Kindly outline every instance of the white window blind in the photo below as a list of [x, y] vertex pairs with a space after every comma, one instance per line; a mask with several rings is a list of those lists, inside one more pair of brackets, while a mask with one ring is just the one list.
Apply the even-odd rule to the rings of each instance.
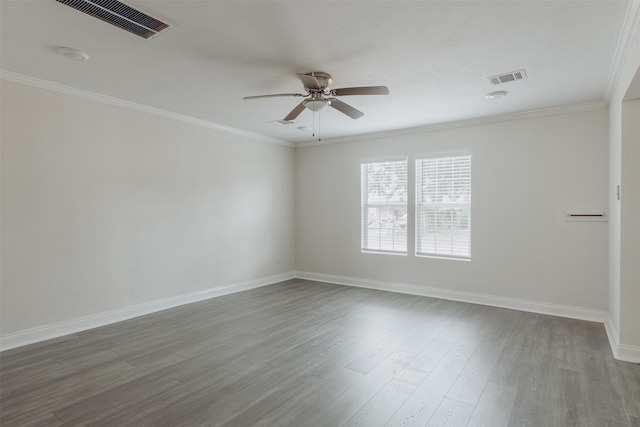
[[361, 190], [362, 236], [361, 247], [363, 251], [407, 254], [407, 159], [370, 162], [361, 163]]
[[416, 255], [435, 256], [470, 259], [471, 237], [471, 155], [459, 156], [424, 158], [416, 160]]

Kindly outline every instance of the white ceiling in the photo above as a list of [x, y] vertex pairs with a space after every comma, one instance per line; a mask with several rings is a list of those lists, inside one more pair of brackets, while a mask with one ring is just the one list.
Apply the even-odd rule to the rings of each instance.
[[[45, 80], [296, 143], [314, 139], [309, 131], [299, 131], [297, 127], [312, 127], [312, 113], [306, 109], [292, 125], [282, 126], [270, 122], [283, 118], [302, 98], [273, 98], [245, 101], [243, 96], [286, 92], [305, 92], [295, 74], [321, 70], [333, 75], [333, 88], [356, 86], [385, 85], [391, 90], [389, 96], [352, 96], [340, 98], [366, 114], [356, 121], [331, 108], [320, 113], [322, 139], [386, 131], [602, 100], [629, 2], [614, 0], [590, 1], [245, 1], [139, 0], [134, 3], [175, 23], [176, 27], [148, 41], [51, 0], [4, 0], [0, 1], [1, 47], [0, 66], [3, 70]], [[491, 87], [486, 77], [525, 68], [529, 79]], [[91, 55], [87, 62], [72, 61], [55, 53], [58, 46], [76, 47]], [[496, 89], [510, 92], [505, 98], [490, 100], [483, 95]]]

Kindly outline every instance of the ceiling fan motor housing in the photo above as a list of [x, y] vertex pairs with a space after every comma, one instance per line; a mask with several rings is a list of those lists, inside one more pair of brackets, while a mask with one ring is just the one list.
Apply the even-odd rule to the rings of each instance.
[[315, 78], [318, 87], [308, 87], [305, 83], [305, 89], [309, 94], [310, 98], [303, 101], [303, 105], [310, 111], [317, 112], [322, 110], [331, 104], [331, 100], [325, 97], [325, 91], [332, 82], [331, 75], [324, 72], [310, 72], [304, 74], [306, 75]]
[[[310, 72], [304, 74], [315, 78], [320, 86], [321, 91], [325, 89], [332, 83], [332, 79], [330, 74], [323, 72]], [[305, 87], [305, 89], [309, 91], [314, 90], [318, 90], [315, 88], [309, 88]]]

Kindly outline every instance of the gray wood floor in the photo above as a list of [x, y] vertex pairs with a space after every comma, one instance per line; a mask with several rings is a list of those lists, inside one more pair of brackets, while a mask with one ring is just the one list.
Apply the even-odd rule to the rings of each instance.
[[124, 322], [0, 353], [1, 426], [61, 425], [122, 426], [251, 426], [255, 425], [342, 426], [640, 426], [640, 366], [614, 360], [601, 324], [462, 303], [298, 280], [291, 281], [176, 308]]

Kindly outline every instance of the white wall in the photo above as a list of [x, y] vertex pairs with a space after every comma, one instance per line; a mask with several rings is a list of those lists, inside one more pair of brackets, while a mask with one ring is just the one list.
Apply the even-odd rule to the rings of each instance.
[[[640, 219], [636, 211], [638, 204], [640, 158], [636, 157], [638, 140], [637, 131], [638, 118], [636, 102], [628, 103], [623, 100], [640, 68], [640, 32], [638, 25], [640, 21], [640, 2], [635, 1], [630, 4], [629, 14], [633, 19], [629, 20], [629, 40], [621, 45], [626, 47], [627, 54], [620, 61], [609, 105], [609, 203], [610, 216], [609, 233], [608, 313], [607, 330], [615, 357], [629, 361], [640, 362], [640, 317], [638, 308], [640, 304], [640, 249], [633, 240], [640, 226]], [[622, 193], [621, 201], [616, 198], [616, 185], [621, 185]]]
[[624, 302], [620, 320], [622, 327], [620, 331], [620, 341], [626, 345], [637, 347], [640, 351], [640, 98], [632, 101], [626, 101], [622, 103], [622, 129], [621, 170], [623, 189], [621, 204], [620, 270], [621, 298]]
[[621, 216], [620, 203], [617, 199], [617, 186], [621, 184], [621, 136], [622, 106], [620, 101], [610, 103], [609, 108], [609, 196], [609, 204], [608, 265], [608, 321], [610, 330], [609, 335], [614, 334], [618, 337], [615, 341], [619, 344], [620, 322], [620, 242]]
[[[607, 309], [607, 224], [603, 222], [564, 222], [564, 208], [607, 207], [607, 114], [604, 108], [406, 135], [300, 148], [296, 153], [296, 268], [303, 272], [438, 288], [599, 310]], [[458, 151], [472, 153], [472, 261], [468, 262], [414, 257], [411, 226], [408, 256], [366, 254], [360, 253], [360, 162], [364, 159], [403, 155], [409, 156], [411, 166], [415, 155]]]
[[[293, 149], [38, 88], [2, 80], [1, 239], [0, 336], [6, 336], [132, 306], [277, 275], [294, 270], [484, 294], [600, 310], [607, 310], [607, 223], [564, 222], [562, 215], [564, 208], [607, 205], [607, 114], [599, 109], [382, 138]], [[407, 257], [360, 254], [360, 160], [380, 157], [437, 153], [463, 151], [473, 154], [472, 262], [417, 258], [410, 253]]]
[[1, 336], [183, 294], [269, 277], [294, 270], [294, 149], [109, 105], [2, 80], [1, 238]]

